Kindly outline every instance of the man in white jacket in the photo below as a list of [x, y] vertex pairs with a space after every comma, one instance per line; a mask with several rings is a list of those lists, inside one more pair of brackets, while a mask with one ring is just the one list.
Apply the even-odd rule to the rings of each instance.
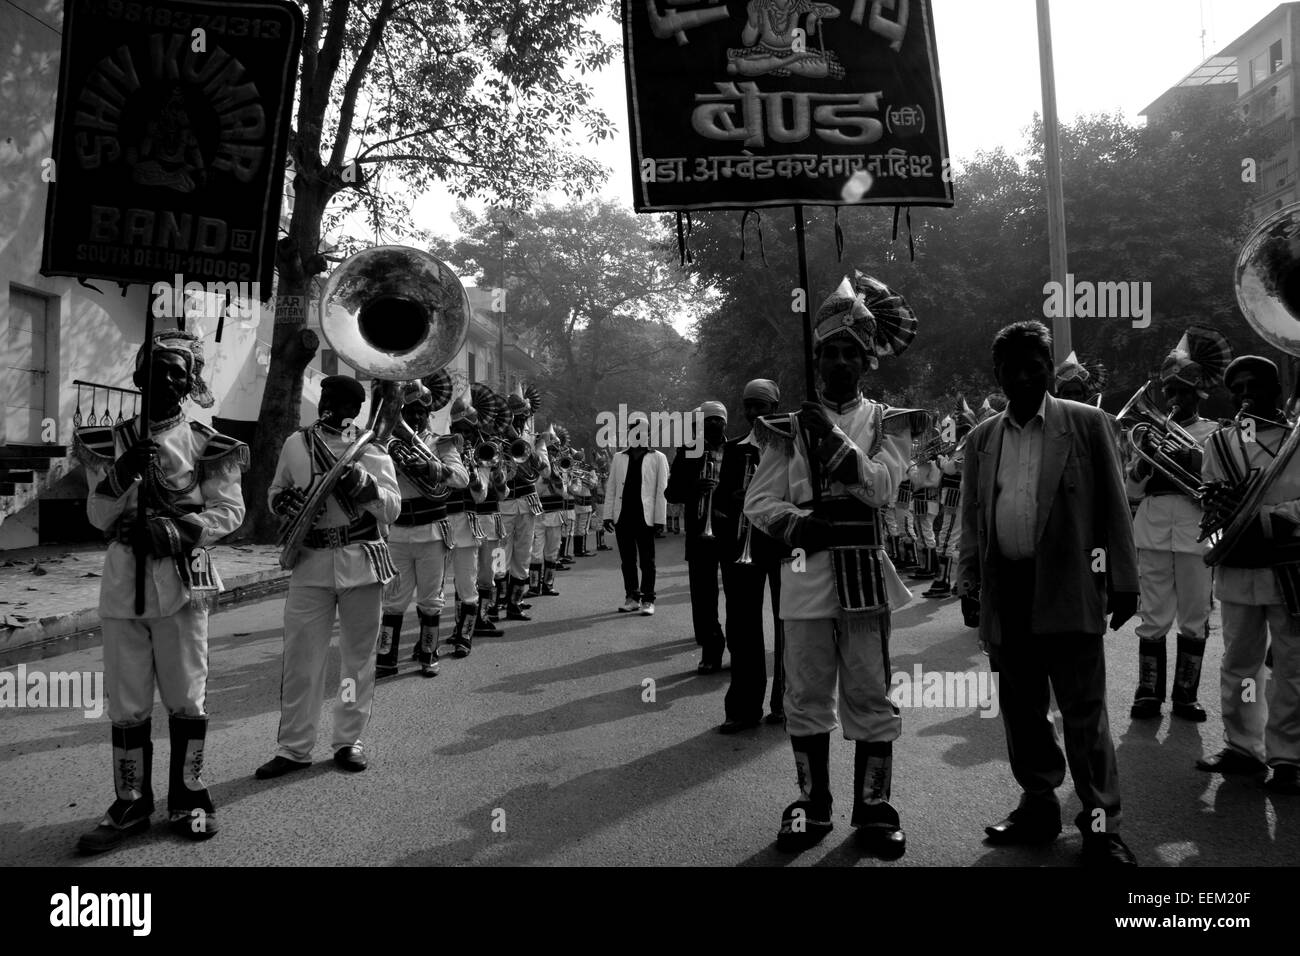
[[[662, 532], [666, 521], [665, 491], [669, 468], [666, 455], [649, 447], [649, 420], [643, 413], [634, 413], [628, 417], [629, 447], [614, 456], [607, 482], [602, 516], [605, 529], [615, 533], [620, 555], [626, 599], [618, 611], [654, 614], [655, 558], [654, 540], [656, 532]], [[638, 559], [640, 566], [640, 581], [638, 585]]]

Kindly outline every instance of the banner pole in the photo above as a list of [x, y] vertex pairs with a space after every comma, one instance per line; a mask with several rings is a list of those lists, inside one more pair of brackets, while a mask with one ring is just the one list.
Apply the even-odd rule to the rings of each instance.
[[[149, 550], [141, 544], [145, 539], [148, 528], [147, 508], [149, 503], [149, 470], [147, 467], [137, 487], [137, 496], [135, 521], [136, 529], [134, 553], [135, 557], [135, 614], [141, 617], [145, 611], [145, 589], [146, 567]], [[151, 439], [150, 409], [152, 386], [152, 359], [155, 328], [150, 286], [145, 285], [144, 377], [141, 386], [141, 410], [142, 424], [140, 440], [146, 441]]]
[[802, 296], [802, 304], [806, 398], [810, 401], [817, 401], [814, 373], [812, 328], [809, 301], [810, 294], [806, 249], [805, 224], [802, 204], [794, 204], [799, 285]]

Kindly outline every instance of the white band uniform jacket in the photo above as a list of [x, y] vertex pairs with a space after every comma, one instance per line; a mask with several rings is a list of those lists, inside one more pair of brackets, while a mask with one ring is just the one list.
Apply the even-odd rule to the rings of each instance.
[[[911, 454], [911, 434], [905, 417], [898, 419], [899, 429], [887, 428], [876, 457], [867, 456], [876, 438], [875, 422], [888, 414], [889, 408], [860, 396], [841, 406], [821, 402], [834, 428], [818, 449], [821, 474], [838, 471], [850, 456], [856, 463], [856, 482], [831, 481], [830, 495], [850, 495], [875, 508], [892, 507]], [[807, 449], [801, 429], [795, 428], [793, 444], [759, 438], [763, 451], [745, 499], [744, 512], [759, 530], [790, 545], [796, 518], [812, 515], [813, 490], [810, 480]], [[794, 559], [784, 559], [781, 569], [781, 619], [804, 620], [835, 618], [841, 613], [829, 550], [806, 555], [806, 569], [794, 571]], [[882, 550], [881, 557], [889, 608], [901, 607], [913, 597]]]
[[[386, 583], [392, 576], [387, 544], [379, 538], [400, 513], [401, 499], [393, 463], [387, 452], [370, 442], [363, 450], [357, 462], [377, 482], [378, 498], [356, 505], [358, 512], [373, 514], [378, 524], [377, 544], [364, 543], [329, 549], [303, 548], [292, 573], [290, 585], [339, 589]], [[279, 492], [290, 486], [308, 490], [313, 477], [312, 461], [303, 431], [299, 430], [290, 435], [282, 449], [268, 497], [272, 502]], [[313, 529], [345, 528], [350, 520], [331, 493]], [[313, 426], [317, 429], [332, 454], [338, 458], [351, 444], [341, 431]]]
[[[176, 506], [200, 506], [200, 510], [173, 520], [199, 532], [192, 548], [208, 547], [235, 531], [242, 523], [245, 511], [241, 490], [240, 463], [247, 464], [247, 447], [200, 423], [189, 422], [183, 413], [165, 422], [154, 423], [150, 438], [159, 444], [157, 463], [168, 487], [190, 490], [171, 499]], [[145, 613], [136, 616], [134, 605], [135, 558], [131, 547], [115, 540], [108, 544], [99, 603], [100, 616], [110, 618], [155, 618], [172, 616], [190, 601], [190, 592], [178, 575], [173, 557], [146, 559]], [[117, 487], [111, 463], [133, 444], [140, 425], [138, 418], [113, 427], [111, 451], [107, 441], [109, 428], [79, 429], [77, 455], [87, 468], [88, 494], [87, 513], [91, 523], [106, 533], [120, 520], [134, 521], [140, 478], [124, 489]], [[213, 567], [213, 574], [219, 588], [220, 580]], [[97, 436], [106, 441], [94, 443]]]
[[[459, 490], [467, 488], [469, 484], [469, 477], [459, 449], [438, 454], [436, 450], [438, 436], [426, 429], [416, 435], [427, 447], [434, 450], [439, 460], [449, 470], [442, 480], [450, 489]], [[389, 530], [389, 540], [394, 542], [427, 543], [443, 540], [439, 522], [435, 520], [426, 524], [412, 525], [393, 525]], [[402, 500], [423, 499], [424, 495], [402, 472], [393, 462], [400, 496]], [[463, 513], [458, 516], [460, 523], [468, 527], [468, 520]], [[447, 542], [448, 547], [454, 546], [456, 542]], [[484, 495], [480, 493], [478, 500], [483, 500]]]

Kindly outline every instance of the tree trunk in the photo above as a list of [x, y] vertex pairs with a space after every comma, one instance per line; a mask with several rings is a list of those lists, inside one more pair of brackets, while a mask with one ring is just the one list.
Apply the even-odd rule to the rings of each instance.
[[320, 226], [327, 198], [324, 190], [301, 176], [295, 186], [295, 205], [288, 236], [280, 240], [277, 250], [277, 272], [278, 278], [275, 319], [267, 377], [254, 434], [252, 463], [242, 485], [247, 517], [236, 539], [266, 544], [275, 542], [279, 520], [271, 513], [267, 496], [284, 442], [299, 425], [304, 371], [319, 347], [318, 335], [306, 326], [307, 309], [282, 308], [287, 297], [297, 296], [305, 304], [312, 276], [324, 270], [325, 260], [317, 252]]

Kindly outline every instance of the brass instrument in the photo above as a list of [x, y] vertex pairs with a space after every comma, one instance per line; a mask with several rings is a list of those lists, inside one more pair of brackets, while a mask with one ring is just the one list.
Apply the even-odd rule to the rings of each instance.
[[1128, 432], [1128, 438], [1133, 452], [1178, 488], [1180, 492], [1199, 502], [1202, 497], [1200, 476], [1189, 471], [1173, 458], [1176, 453], [1202, 450], [1199, 442], [1176, 421], [1176, 409], [1166, 416], [1161, 412], [1154, 394], [1156, 380], [1152, 379], [1146, 382], [1130, 399], [1116, 416], [1116, 423]]
[[310, 489], [300, 510], [282, 524], [277, 542], [281, 549], [280, 564], [286, 571], [295, 565], [304, 540], [343, 474], [358, 460], [369, 442], [385, 444], [401, 418], [402, 382], [427, 377], [450, 363], [462, 347], [471, 323], [469, 299], [456, 273], [438, 258], [412, 247], [374, 246], [348, 258], [330, 274], [320, 299], [321, 331], [331, 348], [360, 373], [373, 376], [368, 425]]
[[[1276, 211], [1257, 226], [1240, 251], [1235, 268], [1235, 286], [1238, 303], [1247, 322], [1267, 342], [1289, 355], [1300, 356], [1300, 225], [1300, 204], [1293, 204]], [[1300, 428], [1289, 422], [1278, 422], [1252, 415], [1248, 403], [1244, 403], [1233, 423], [1238, 427], [1246, 416], [1288, 429], [1290, 433], [1267, 466], [1251, 472], [1237, 488], [1239, 503], [1230, 515], [1207, 517], [1209, 521], [1202, 526], [1202, 537], [1214, 540], [1204, 560], [1212, 567], [1224, 561], [1242, 545], [1242, 553], [1252, 550], [1249, 529], [1258, 527], [1258, 515], [1266, 492], [1287, 467], [1300, 444]], [[1300, 616], [1300, 594], [1295, 586], [1300, 568], [1300, 555], [1291, 555], [1295, 542], [1268, 542], [1273, 544], [1272, 564], [1291, 616]]]
[[[429, 448], [404, 419], [399, 417], [392, 430], [392, 436], [389, 442], [389, 452], [391, 456], [395, 446], [408, 449], [420, 462], [426, 465], [433, 461], [441, 461], [439, 454]], [[426, 497], [434, 499], [446, 498], [450, 490], [445, 481], [433, 481], [427, 475], [413, 474], [403, 472], [404, 476]], [[440, 436], [436, 443], [443, 453], [457, 445], [455, 436]]]
[[714, 482], [714, 486], [710, 488], [704, 509], [706, 525], [699, 535], [699, 539], [712, 540], [716, 537], [712, 529], [712, 502], [721, 463], [715, 458], [715, 453], [706, 450], [705, 472], [703, 477]]
[[[740, 516], [740, 526], [744, 527], [742, 552], [735, 563], [742, 565], [752, 565], [751, 545], [753, 526], [752, 522], [745, 514], [742, 506]], [[742, 501], [756, 471], [756, 465], [750, 458], [746, 463], [746, 468], [742, 483]]]

